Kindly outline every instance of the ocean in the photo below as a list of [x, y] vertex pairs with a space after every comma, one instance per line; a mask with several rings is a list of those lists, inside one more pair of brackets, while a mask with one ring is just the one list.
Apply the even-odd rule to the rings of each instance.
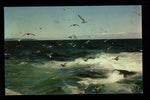
[[142, 55], [142, 39], [113, 39], [107, 40], [103, 39], [99, 40], [94, 40], [48, 40], [26, 41], [5, 41], [5, 88], [16, 92], [22, 95], [46, 95], [77, 94], [132, 94], [143, 93], [143, 78]]

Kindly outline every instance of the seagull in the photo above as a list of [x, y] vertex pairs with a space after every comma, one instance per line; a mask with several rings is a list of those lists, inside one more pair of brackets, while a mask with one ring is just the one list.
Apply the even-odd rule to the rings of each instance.
[[84, 17], [83, 19], [78, 13], [78, 17], [83, 21], [80, 23], [87, 23], [89, 21], [85, 21]]
[[84, 48], [84, 45], [82, 45], [81, 48]]
[[91, 38], [91, 36], [87, 36], [90, 38]]
[[72, 38], [72, 36], [69, 36], [69, 38]]
[[93, 57], [89, 57], [85, 59], [83, 59], [85, 62], [89, 59]]
[[114, 60], [119, 60], [119, 56], [118, 56], [114, 58], [112, 59]]
[[61, 22], [57, 20], [56, 22], [57, 24]]
[[63, 44], [64, 43], [59, 43], [58, 46], [62, 46]]
[[52, 58], [53, 53], [49, 53], [51, 54], [48, 54], [49, 58]]
[[38, 28], [41, 30], [42, 30], [42, 27]]
[[48, 48], [52, 48], [54, 46], [49, 45], [51, 46], [46, 47]]
[[100, 92], [99, 91], [104, 85], [104, 84], [96, 88], [95, 86], [95, 88], [96, 92]]
[[77, 24], [73, 24], [71, 25], [70, 26], [70, 27], [75, 26], [81, 27]]
[[91, 41], [89, 40], [84, 43], [87, 44]]
[[59, 64], [63, 67], [65, 67], [67, 63], [65, 62], [64, 64]]
[[85, 62], [89, 59], [87, 58], [83, 60], [85, 61]]
[[107, 39], [103, 42], [106, 42], [111, 39]]
[[71, 21], [71, 19], [68, 19], [68, 21]]
[[63, 8], [64, 11], [66, 11], [66, 8]]
[[111, 47], [107, 47], [107, 51], [108, 50], [114, 46], [109, 46]]
[[32, 35], [35, 36], [35, 34], [31, 33], [26, 33], [22, 36], [28, 35]]
[[18, 39], [19, 43], [21, 40], [22, 39]]
[[67, 9], [71, 9], [69, 8], [62, 8], [65, 12]]
[[74, 35], [72, 36], [76, 39], [78, 38]]
[[141, 13], [134, 11], [137, 15], [142, 16], [142, 13]]
[[73, 47], [77, 46], [75, 45], [77, 44], [73, 45]]

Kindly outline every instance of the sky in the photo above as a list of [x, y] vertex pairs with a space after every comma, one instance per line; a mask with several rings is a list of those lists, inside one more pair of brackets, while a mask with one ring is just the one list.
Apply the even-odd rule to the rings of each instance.
[[[141, 5], [119, 5], [121, 6], [115, 5], [117, 6], [53, 6], [21, 7], [5, 7], [4, 10], [4, 37], [5, 39], [12, 38], [25, 39], [50, 40], [57, 40], [64, 39], [66, 40], [75, 38], [69, 38], [69, 36], [73, 36], [73, 35], [77, 37], [77, 39], [119, 39], [138, 38], [142, 38], [142, 9]], [[81, 23], [82, 21], [78, 16], [78, 14], [88, 22], [86, 23]], [[25, 35], [25, 33], [32, 33], [36, 35]], [[78, 24], [74, 26], [73, 25], [73, 24]]]

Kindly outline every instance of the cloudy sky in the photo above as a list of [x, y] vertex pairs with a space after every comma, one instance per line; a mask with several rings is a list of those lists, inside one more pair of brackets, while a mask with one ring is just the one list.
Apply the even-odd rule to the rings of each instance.
[[[120, 6], [53, 6], [47, 7], [49, 6], [43, 7], [5, 7], [4, 10], [4, 33], [5, 39], [12, 38], [18, 38], [22, 39], [26, 38], [42, 40], [48, 40], [67, 39], [71, 39], [68, 37], [74, 35], [79, 39], [90, 39], [88, 38], [95, 39], [117, 39], [138, 38], [142, 38], [142, 14], [141, 10], [142, 10], [140, 5], [134, 5], [126, 6], [128, 5], [122, 6], [124, 5]], [[89, 22], [86, 23], [81, 23], [82, 21], [78, 16], [78, 14], [82, 17], [87, 21]], [[36, 36], [30, 35], [23, 35], [26, 33], [34, 33], [35, 35]], [[78, 26], [72, 26], [70, 25], [75, 24], [80, 25]]]

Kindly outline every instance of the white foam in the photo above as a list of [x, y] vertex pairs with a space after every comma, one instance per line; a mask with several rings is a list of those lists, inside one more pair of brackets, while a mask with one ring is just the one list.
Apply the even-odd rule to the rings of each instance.
[[107, 93], [108, 95], [108, 93], [111, 94], [118, 93], [118, 94], [122, 93], [120, 94], [125, 93], [132, 93], [131, 89], [132, 85], [123, 84], [113, 83], [114, 84], [109, 83], [111, 84], [106, 84], [104, 88], [103, 86], [103, 94]]
[[[79, 67], [91, 66], [91, 68], [94, 67], [98, 69], [99, 68], [115, 69], [126, 70], [131, 71], [142, 72], [142, 53], [140, 52], [141, 53], [134, 52], [132, 53], [124, 52], [122, 53], [118, 53], [114, 54], [110, 53], [100, 53], [96, 54], [94, 60], [93, 58], [89, 59], [85, 62], [83, 58], [78, 58], [73, 61], [48, 61], [43, 63], [45, 64], [35, 63], [33, 64], [34, 66], [39, 67], [43, 67], [58, 68]], [[62, 67], [60, 64], [66, 63], [64, 62], [68, 63], [66, 65], [66, 67]], [[113, 60], [114, 57], [118, 56], [119, 56], [119, 60]]]
[[65, 82], [64, 81], [65, 84], [62, 88], [65, 93], [70, 94], [82, 94], [86, 91], [84, 91], [80, 89], [76, 86], [70, 85]]
[[118, 71], [114, 71], [114, 72], [108, 74], [108, 78], [103, 79], [101, 78], [95, 78], [97, 79], [89, 78], [82, 78], [82, 81], [78, 81], [79, 84], [84, 85], [97, 84], [103, 84], [114, 83], [122, 79], [124, 79], [123, 75], [120, 75]]
[[[132, 53], [124, 52], [119, 54], [117, 53], [118, 54], [103, 53], [99, 53], [97, 54], [95, 59], [90, 59], [86, 62], [83, 62], [86, 64], [95, 66], [100, 67], [114, 69], [118, 69], [132, 71], [142, 72], [142, 53]], [[115, 56], [119, 56], [119, 60], [115, 61], [117, 60], [113, 60], [113, 58], [117, 57]]]

